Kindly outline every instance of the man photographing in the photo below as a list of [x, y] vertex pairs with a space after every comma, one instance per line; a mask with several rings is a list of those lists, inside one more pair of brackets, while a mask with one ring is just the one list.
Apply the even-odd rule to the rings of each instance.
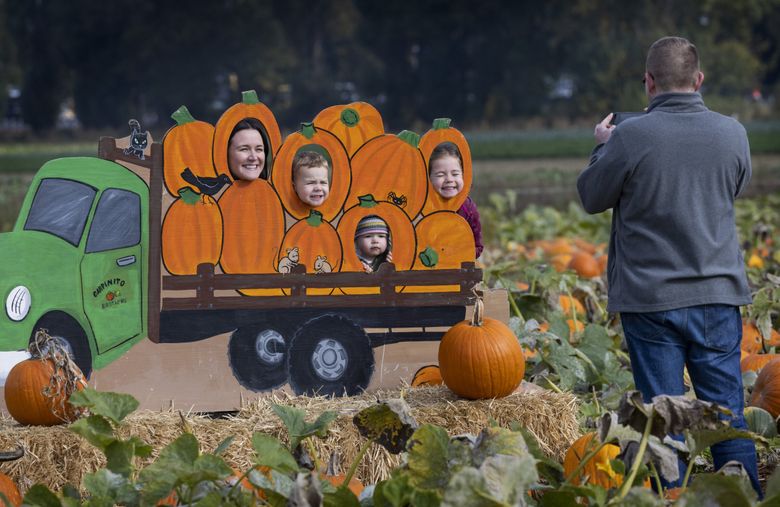
[[[743, 413], [744, 400], [740, 364], [741, 324], [739, 306], [752, 303], [735, 225], [734, 200], [745, 188], [751, 176], [750, 150], [745, 130], [736, 120], [708, 110], [698, 92], [704, 79], [696, 47], [681, 37], [665, 37], [655, 42], [648, 51], [643, 82], [649, 101], [646, 114], [627, 119], [616, 126], [610, 124], [612, 113], [595, 126], [594, 136], [597, 143], [588, 166], [578, 177], [577, 186], [584, 209], [591, 214], [613, 209], [608, 268], [608, 311], [620, 313], [636, 386], [647, 402], [659, 394], [684, 395], [683, 369], [687, 366], [697, 398], [716, 403], [733, 411], [732, 427], [746, 428]], [[750, 439], [734, 439], [711, 446], [716, 470], [732, 459], [741, 462], [760, 497], [755, 447]]]

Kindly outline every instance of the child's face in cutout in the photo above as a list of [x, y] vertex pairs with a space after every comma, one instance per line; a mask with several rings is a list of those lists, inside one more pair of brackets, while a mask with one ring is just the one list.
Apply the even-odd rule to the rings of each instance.
[[463, 179], [463, 172], [459, 160], [451, 156], [444, 156], [433, 161], [430, 170], [430, 180], [433, 187], [443, 198], [448, 199], [458, 195], [462, 189], [464, 184]]
[[359, 236], [356, 241], [358, 252], [362, 257], [373, 259], [385, 252], [387, 248], [387, 234], [381, 233], [373, 233]]
[[303, 167], [297, 170], [293, 182], [293, 186], [300, 200], [311, 207], [316, 207], [322, 205], [328, 197], [329, 193], [328, 171], [326, 167], [319, 166], [313, 167]]
[[228, 163], [230, 171], [236, 179], [247, 180], [254, 180], [259, 177], [264, 166], [265, 160], [265, 155], [263, 139], [261, 135], [257, 130], [251, 129], [246, 129], [236, 132], [229, 143], [228, 152]]

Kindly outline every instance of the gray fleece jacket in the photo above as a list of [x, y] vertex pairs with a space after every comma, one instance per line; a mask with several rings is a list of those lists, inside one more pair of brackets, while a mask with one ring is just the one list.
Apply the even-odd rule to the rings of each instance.
[[745, 130], [737, 121], [707, 109], [699, 93], [669, 93], [656, 96], [651, 102], [645, 115], [627, 119], [615, 127], [608, 142], [594, 147], [588, 167], [578, 177], [577, 186], [584, 209], [592, 215], [613, 208], [608, 264], [608, 310], [615, 312], [653, 312], [706, 304], [745, 305], [751, 301], [735, 224], [734, 201], [747, 185], [751, 175], [749, 146]]

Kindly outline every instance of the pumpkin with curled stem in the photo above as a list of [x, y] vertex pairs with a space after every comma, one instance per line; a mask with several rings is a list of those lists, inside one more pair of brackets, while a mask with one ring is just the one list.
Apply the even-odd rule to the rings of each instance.
[[42, 330], [36, 334], [30, 349], [32, 357], [15, 365], [8, 374], [4, 388], [5, 403], [9, 413], [19, 424], [49, 426], [74, 421], [80, 413], [67, 401], [74, 391], [83, 389], [86, 384], [84, 376], [59, 343]]
[[469, 399], [499, 398], [507, 396], [517, 388], [522, 380], [525, 370], [525, 361], [520, 344], [511, 329], [500, 321], [490, 318], [483, 318], [484, 305], [479, 297], [474, 308], [474, 313], [471, 320], [465, 320], [455, 325], [444, 334], [439, 345], [438, 358], [444, 384], [457, 395]]

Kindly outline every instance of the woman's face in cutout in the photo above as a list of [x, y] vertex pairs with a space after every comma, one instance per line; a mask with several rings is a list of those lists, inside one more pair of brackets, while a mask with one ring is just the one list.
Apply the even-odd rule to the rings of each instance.
[[446, 199], [454, 197], [460, 193], [464, 186], [463, 173], [460, 162], [457, 158], [448, 155], [437, 159], [432, 164], [430, 170], [430, 180], [432, 185], [436, 192]]
[[385, 252], [387, 248], [387, 234], [381, 233], [374, 233], [372, 234], [367, 234], [359, 236], [356, 241], [358, 252], [362, 257], [374, 258]]
[[257, 130], [251, 129], [246, 129], [236, 132], [229, 143], [228, 152], [228, 165], [232, 174], [236, 179], [247, 180], [254, 180], [259, 177], [263, 169], [265, 161], [265, 151], [263, 139], [261, 135]]
[[312, 207], [317, 207], [323, 204], [329, 195], [328, 169], [322, 165], [315, 167], [302, 167], [297, 170], [293, 183], [293, 187], [301, 201]]

